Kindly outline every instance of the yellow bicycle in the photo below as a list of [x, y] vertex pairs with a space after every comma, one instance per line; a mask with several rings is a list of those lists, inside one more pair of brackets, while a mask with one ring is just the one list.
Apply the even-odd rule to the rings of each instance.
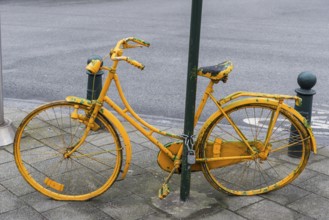
[[[30, 185], [43, 194], [57, 200], [88, 200], [105, 192], [119, 178], [124, 179], [129, 168], [132, 154], [129, 136], [122, 123], [107, 109], [103, 106], [104, 102], [133, 126], [159, 148], [158, 163], [161, 168], [169, 173], [159, 192], [159, 198], [165, 197], [169, 192], [167, 183], [174, 173], [180, 173], [184, 136], [167, 133], [147, 123], [135, 113], [124, 96], [116, 69], [120, 61], [125, 61], [140, 69], [145, 68], [142, 64], [123, 55], [124, 49], [139, 47], [149, 47], [150, 44], [137, 38], [129, 37], [119, 41], [108, 55], [113, 62], [110, 67], [104, 66], [102, 60], [92, 60], [86, 68], [93, 73], [97, 73], [100, 69], [109, 71], [97, 101], [70, 96], [64, 101], [51, 102], [39, 107], [27, 115], [18, 128], [14, 144], [14, 155], [17, 166], [21, 174]], [[209, 98], [217, 106], [217, 110], [206, 121], [201, 128], [191, 152], [195, 152], [195, 164], [190, 162], [192, 172], [201, 171], [214, 188], [236, 195], [254, 195], [264, 193], [281, 188], [295, 179], [305, 167], [311, 151], [316, 152], [316, 142], [311, 129], [306, 120], [291, 107], [283, 102], [287, 99], [294, 99], [297, 105], [301, 102], [300, 98], [293, 96], [245, 92], [237, 92], [219, 100], [213, 96], [213, 85], [222, 82], [227, 82], [229, 74], [233, 68], [232, 62], [227, 61], [217, 65], [199, 68], [198, 75], [211, 79], [195, 114], [195, 126]], [[125, 108], [119, 107], [107, 94], [108, 90], [113, 80]], [[164, 144], [154, 137], [155, 133], [176, 139], [176, 141]]]

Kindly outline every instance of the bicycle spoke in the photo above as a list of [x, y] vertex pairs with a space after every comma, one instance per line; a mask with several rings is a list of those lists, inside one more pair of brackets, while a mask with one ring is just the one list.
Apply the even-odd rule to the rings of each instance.
[[224, 133], [225, 133], [237, 140], [239, 141], [242, 140], [236, 137], [226, 130], [220, 127], [216, 126], [218, 128]]
[[[74, 103], [60, 102], [56, 102], [41, 107], [28, 116], [28, 119], [23, 119], [21, 130], [19, 135], [20, 145], [15, 144], [15, 152], [19, 151], [19, 155], [16, 159], [16, 163], [21, 165], [20, 171], [27, 181], [36, 189], [46, 195], [56, 199], [85, 200], [99, 195], [112, 185], [120, 172], [122, 157], [122, 149], [119, 137], [114, 129], [101, 114], [97, 116], [97, 123], [103, 128], [94, 131], [90, 131], [84, 142], [81, 141], [85, 134], [86, 125], [78, 119], [73, 119], [70, 114], [78, 107], [78, 114], [83, 114], [86, 110], [86, 106], [81, 105]], [[70, 152], [78, 143], [82, 145], [69, 156], [64, 156], [66, 152]], [[31, 144], [37, 144], [37, 146], [31, 146]]]
[[102, 155], [100, 154], [115, 152], [119, 150], [122, 150], [122, 148], [121, 148], [117, 150], [110, 150], [99, 152], [94, 153], [84, 154], [78, 151], [75, 151], [80, 154], [82, 155], [78, 156], [70, 156], [73, 158], [77, 158], [77, 159], [85, 157], [89, 157], [90, 158], [91, 156]]
[[[245, 109], [245, 113], [249, 122], [250, 125], [252, 125], [251, 121], [250, 123], [250, 118], [247, 112], [247, 110], [245, 107], [244, 111]], [[252, 129], [253, 126], [250, 126], [250, 128], [253, 138], [254, 136], [253, 140], [257, 140], [255, 138], [255, 135], [253, 131], [253, 127]]]
[[[285, 146], [282, 146], [273, 150], [271, 150], [271, 153], [279, 151], [283, 149], [297, 145], [298, 145], [302, 142], [296, 142], [289, 144]], [[302, 140], [303, 141], [304, 141], [308, 139], [309, 139], [309, 137]]]
[[[265, 122], [266, 120], [267, 122], [271, 114], [271, 111], [269, 111], [264, 121]], [[261, 128], [259, 129], [259, 133], [257, 134], [257, 138], [259, 134], [260, 134], [263, 129], [265, 125], [265, 123], [263, 123]], [[267, 125], [266, 127], [268, 127]]]
[[[238, 195], [250, 195], [263, 193], [280, 188], [287, 184], [297, 177], [301, 170], [305, 167], [307, 160], [307, 156], [310, 151], [307, 147], [309, 136], [307, 136], [303, 129], [303, 125], [291, 114], [283, 109], [277, 110], [277, 105], [256, 103], [248, 105], [248, 104], [236, 106], [229, 108], [226, 113], [230, 118], [233, 123], [244, 121], [243, 126], [236, 124], [236, 125], [248, 142], [256, 153], [254, 160], [243, 161], [236, 163], [228, 164], [223, 167], [210, 169], [206, 166], [202, 166], [204, 173], [209, 173], [207, 180], [222, 189], [230, 193]], [[220, 137], [223, 143], [228, 142], [222, 138], [224, 135], [241, 142], [242, 140], [231, 134], [232, 128], [227, 128], [227, 119], [220, 114], [209, 127], [207, 135], [207, 140], [214, 140], [214, 137]], [[290, 158], [287, 154], [292, 152], [300, 152], [302, 156], [299, 158]], [[263, 153], [267, 148], [270, 148], [269, 154], [263, 159], [264, 155], [257, 157], [257, 153]], [[289, 148], [301, 145], [301, 148], [296, 150]], [[270, 122], [274, 116], [277, 122]], [[231, 151], [231, 156], [235, 153]], [[296, 131], [292, 132], [293, 127]], [[230, 146], [229, 144], [224, 146]]]

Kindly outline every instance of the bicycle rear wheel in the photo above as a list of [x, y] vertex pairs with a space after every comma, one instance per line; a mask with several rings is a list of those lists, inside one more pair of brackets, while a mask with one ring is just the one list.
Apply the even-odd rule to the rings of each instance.
[[[258, 156], [253, 159], [240, 159], [220, 164], [214, 165], [214, 162], [202, 162], [202, 170], [206, 178], [214, 188], [223, 190], [229, 194], [240, 195], [254, 195], [264, 193], [281, 188], [295, 179], [303, 170], [308, 160], [310, 152], [310, 142], [303, 124], [300, 123], [294, 115], [283, 109], [280, 110], [279, 115], [271, 134], [268, 130], [271, 119], [278, 106], [271, 104], [259, 103], [255, 101], [245, 104], [234, 104], [224, 110], [228, 116], [237, 126], [243, 134], [254, 150], [260, 153], [265, 149], [265, 140], [267, 135], [272, 135], [268, 144], [268, 154], [262, 157]], [[218, 113], [218, 116], [209, 125], [206, 129], [201, 144], [199, 155], [202, 158], [209, 156], [209, 149], [215, 141], [221, 142], [221, 156], [227, 152], [225, 157], [232, 156], [238, 157], [250, 155], [250, 151], [243, 142], [242, 139], [235, 131], [223, 114]], [[287, 155], [290, 154], [300, 154], [300, 157], [291, 157]], [[234, 146], [242, 151], [232, 150]]]
[[99, 112], [96, 121], [99, 126], [98, 129], [91, 130], [83, 144], [69, 157], [65, 159], [64, 154], [70, 151], [77, 144], [84, 133], [86, 126], [82, 121], [73, 117], [72, 113], [76, 114], [85, 115], [88, 111], [86, 106], [74, 103], [70, 103], [65, 101], [57, 101], [41, 106], [29, 114], [22, 122], [17, 131], [14, 144], [14, 154], [16, 163], [19, 170], [22, 175], [29, 184], [37, 190], [45, 195], [58, 200], [86, 200], [99, 195], [106, 191], [115, 181], [120, 171], [122, 160], [122, 149], [118, 135], [109, 121]]

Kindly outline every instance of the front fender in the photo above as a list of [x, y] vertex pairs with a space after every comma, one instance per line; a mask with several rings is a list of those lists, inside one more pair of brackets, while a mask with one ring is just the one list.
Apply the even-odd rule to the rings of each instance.
[[[124, 127], [120, 121], [108, 110], [106, 108], [102, 107], [100, 110], [100, 114], [104, 115], [111, 123], [122, 138], [124, 143], [126, 154], [125, 163], [122, 175], [121, 174], [121, 179], [124, 179], [128, 171], [131, 161], [132, 153], [130, 140], [128, 135]], [[88, 106], [90, 107], [93, 103], [91, 101], [86, 99], [73, 96], [69, 96], [64, 99], [68, 102], [76, 103]]]

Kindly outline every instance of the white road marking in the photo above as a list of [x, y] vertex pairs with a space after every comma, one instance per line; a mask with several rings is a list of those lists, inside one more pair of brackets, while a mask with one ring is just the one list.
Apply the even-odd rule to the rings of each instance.
[[[312, 113], [311, 126], [314, 134], [317, 135], [321, 135], [328, 136], [329, 134], [329, 110], [326, 110], [322, 108], [316, 108]], [[246, 118], [242, 120], [244, 121], [243, 122], [250, 125], [267, 128], [268, 126], [264, 123], [266, 120], [269, 121], [269, 119], [263, 118]]]

